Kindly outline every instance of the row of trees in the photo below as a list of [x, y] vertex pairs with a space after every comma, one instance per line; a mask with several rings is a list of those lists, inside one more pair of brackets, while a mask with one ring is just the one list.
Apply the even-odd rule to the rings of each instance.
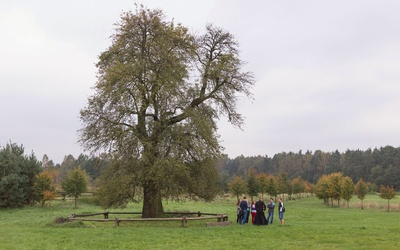
[[264, 156], [256, 156], [248, 157], [240, 156], [230, 160], [226, 155], [220, 165], [221, 170], [228, 180], [236, 176], [245, 176], [251, 166], [259, 173], [263, 173], [276, 175], [282, 172], [287, 173], [289, 179], [293, 179], [299, 176], [304, 180], [315, 184], [319, 180], [321, 176], [333, 173], [340, 172], [349, 177], [356, 183], [360, 178], [367, 182], [373, 183], [377, 186], [386, 185], [390, 185], [396, 190], [400, 190], [400, 147], [385, 146], [385, 147], [364, 150], [348, 150], [342, 153], [338, 151], [330, 152], [324, 152], [320, 150], [294, 153], [293, 152], [276, 154], [272, 157]]
[[62, 162], [56, 164], [45, 154], [42, 159], [41, 164], [41, 169], [48, 171], [53, 178], [54, 184], [58, 187], [60, 187], [61, 182], [66, 176], [69, 171], [76, 168], [78, 166], [86, 172], [92, 185], [95, 180], [101, 175], [102, 171], [108, 167], [110, 162], [110, 156], [104, 153], [97, 156], [89, 156], [84, 154], [80, 154], [77, 158], [70, 154], [65, 156]]
[[[19, 207], [25, 205], [30, 205], [37, 202], [43, 206], [46, 202], [54, 199], [58, 196], [56, 186], [57, 188], [58, 172], [51, 168], [43, 169], [42, 164], [38, 161], [33, 153], [28, 156], [25, 155], [23, 146], [10, 142], [0, 150], [0, 169], [3, 171], [0, 179], [0, 207]], [[66, 195], [74, 197], [76, 207], [76, 201], [80, 194], [87, 191], [88, 185], [88, 176], [82, 169], [76, 167], [68, 170], [65, 176], [60, 183], [58, 189], [62, 188]]]
[[[267, 194], [272, 197], [275, 197], [279, 194], [283, 196], [288, 193], [290, 199], [294, 195], [299, 198], [301, 193], [308, 193], [315, 194], [318, 198], [323, 199], [325, 204], [333, 206], [335, 200], [340, 207], [340, 200], [343, 199], [347, 202], [347, 206], [349, 206], [349, 202], [355, 193], [362, 202], [362, 209], [363, 207], [363, 201], [366, 195], [367, 194], [375, 189], [375, 185], [370, 182], [365, 182], [360, 178], [355, 185], [351, 178], [343, 175], [343, 173], [339, 172], [321, 176], [321, 177], [316, 184], [312, 184], [298, 176], [290, 181], [286, 173], [281, 173], [277, 175], [268, 175], [264, 173], [259, 173], [257, 174], [254, 168], [250, 168], [245, 178], [237, 176], [228, 184], [230, 193], [234, 195], [239, 199], [242, 194], [246, 194], [250, 196], [252, 201], [254, 196]], [[379, 189], [379, 196], [384, 199], [388, 199], [388, 209], [389, 207], [389, 200], [395, 198], [396, 193], [392, 186], [382, 186]]]
[[[94, 180], [100, 176], [100, 172], [108, 167], [110, 162], [109, 157], [105, 154], [100, 157], [89, 157], [81, 154], [76, 160], [72, 155], [67, 155], [61, 164], [54, 165], [45, 155], [42, 162], [37, 161], [33, 154], [28, 156], [24, 155], [24, 147], [9, 142], [0, 152], [0, 169], [2, 174], [0, 182], [0, 207], [16, 207], [37, 202], [43, 205], [56, 197], [56, 190], [64, 190], [66, 194], [75, 198], [75, 203], [80, 194], [87, 190], [88, 180]], [[340, 199], [346, 200], [348, 204], [354, 193], [362, 201], [369, 191], [379, 191], [381, 198], [391, 200], [397, 195], [392, 186], [382, 186], [377, 190], [376, 185], [370, 182], [365, 182], [360, 178], [355, 186], [352, 179], [341, 172], [322, 175], [315, 185], [303, 179], [299, 176], [290, 180], [287, 174], [282, 172], [277, 175], [258, 173], [255, 168], [250, 167], [244, 179], [240, 176], [234, 177], [228, 184], [230, 192], [239, 198], [241, 194], [247, 194], [253, 197], [261, 193], [276, 197], [279, 194], [298, 195], [304, 192], [315, 193], [317, 197], [323, 199], [327, 205], [335, 200], [340, 204]], [[109, 206], [112, 201], [105, 200], [103, 206]], [[112, 191], [108, 197], [114, 197]], [[86, 172], [92, 173], [87, 176]]]
[[[355, 185], [351, 178], [347, 176], [344, 176], [342, 172], [332, 173], [333, 174], [324, 175], [319, 179], [313, 190], [318, 198], [323, 199], [325, 204], [329, 206], [329, 200], [332, 207], [334, 205], [333, 201], [336, 200], [339, 207], [341, 199], [344, 199], [347, 203], [348, 208], [349, 206], [349, 202], [355, 193], [362, 202], [361, 208], [364, 209], [363, 202], [365, 197], [371, 189], [371, 186], [374, 184], [364, 182], [361, 178]], [[396, 197], [396, 193], [392, 186], [386, 186], [382, 185], [379, 189], [379, 197], [388, 200], [388, 212], [389, 210], [389, 201]]]
[[[304, 163], [301, 168], [304, 172], [298, 171], [295, 173], [303, 173], [303, 175], [297, 176], [293, 176], [294, 172], [289, 170], [297, 168], [298, 164], [293, 160], [293, 168], [286, 165], [285, 169], [289, 171], [286, 175], [289, 180], [301, 178], [306, 183], [316, 183], [319, 179], [315, 182], [306, 179], [307, 174], [316, 162], [323, 162], [315, 159], [325, 159], [326, 164], [325, 171], [317, 172], [314, 176], [320, 176], [329, 175], [333, 169], [347, 169], [345, 172], [350, 173], [357, 173], [357, 171], [350, 171], [351, 167], [344, 167], [343, 163], [355, 162], [359, 164], [355, 159], [363, 159], [357, 156], [353, 161], [351, 156], [360, 155], [361, 150], [352, 151], [348, 150], [343, 155], [337, 152], [333, 153], [324, 153], [320, 151], [312, 152], [308, 151], [304, 154], [282, 153], [271, 158], [258, 156], [256, 157], [245, 157], [241, 156], [231, 160], [225, 155], [220, 162], [219, 167], [220, 176], [219, 179], [219, 188], [225, 192], [229, 191], [228, 183], [232, 181], [236, 176], [246, 177], [248, 172], [255, 172], [262, 173], [269, 176], [278, 175], [282, 172], [281, 164], [295, 158], [300, 159], [304, 157], [310, 165]], [[107, 154], [102, 154], [97, 157], [89, 156], [82, 154], [75, 158], [71, 155], [65, 156], [62, 164], [54, 164], [45, 154], [41, 164], [42, 168], [51, 172], [55, 184], [59, 189], [61, 181], [65, 178], [68, 171], [78, 166], [87, 173], [93, 186], [95, 181], [107, 167], [111, 165], [111, 157]], [[361, 154], [368, 156], [374, 155], [375, 163], [379, 163], [379, 169], [387, 164], [394, 164], [398, 156], [397, 152], [398, 148], [387, 146], [379, 149], [367, 150]], [[388, 173], [381, 176], [376, 175], [376, 168], [373, 168], [373, 173], [367, 181], [370, 191], [378, 191], [378, 187], [382, 185], [389, 185], [395, 188], [398, 186], [392, 185], [400, 178], [393, 172], [393, 168], [385, 168]], [[120, 186], [112, 188], [110, 183], [108, 189], [104, 188], [100, 190], [108, 194], [102, 200], [105, 207], [112, 205], [119, 205], [115, 198], [115, 191], [123, 191], [123, 183], [119, 182]], [[336, 161], [339, 167], [331, 167], [333, 163], [332, 157], [336, 159], [343, 159]], [[355, 182], [361, 178], [354, 174], [350, 178]], [[235, 168], [240, 174], [231, 176]], [[359, 165], [355, 169], [362, 169]], [[326, 158], [320, 158], [323, 154]], [[389, 173], [393, 174], [389, 179]], [[283, 156], [288, 157], [285, 161]], [[281, 158], [281, 162], [276, 160]], [[365, 172], [362, 176], [366, 176]], [[341, 172], [347, 176], [344, 172]]]
[[369, 186], [360, 179], [355, 188], [352, 179], [347, 176], [343, 176], [343, 174], [338, 172], [339, 173], [334, 173], [327, 175], [325, 175], [320, 178], [315, 186], [315, 193], [318, 198], [323, 199], [325, 204], [329, 204], [330, 199], [332, 207], [333, 205], [333, 201], [337, 200], [339, 207], [341, 198], [347, 201], [347, 205], [349, 206], [349, 202], [355, 192], [362, 201], [369, 190], [368, 187]]
[[237, 176], [228, 184], [229, 188], [229, 192], [234, 195], [239, 199], [242, 194], [246, 194], [250, 196], [252, 200], [255, 196], [267, 194], [272, 197], [275, 197], [279, 194], [287, 194], [291, 197], [293, 195], [299, 197], [300, 194], [305, 192], [312, 193], [313, 185], [299, 177], [297, 177], [290, 181], [286, 173], [281, 173], [277, 175], [269, 175], [262, 173], [257, 174], [254, 168], [250, 168], [245, 178], [240, 177], [242, 176]]

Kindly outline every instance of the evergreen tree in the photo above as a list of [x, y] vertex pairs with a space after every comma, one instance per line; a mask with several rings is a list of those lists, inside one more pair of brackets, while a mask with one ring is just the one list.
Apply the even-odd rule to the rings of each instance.
[[38, 174], [40, 170], [40, 164], [33, 153], [28, 156], [24, 155], [24, 149], [22, 145], [18, 146], [17, 144], [10, 142], [0, 150], [0, 207], [19, 207], [28, 204], [30, 204], [35, 201], [35, 195], [33, 187], [36, 174]]

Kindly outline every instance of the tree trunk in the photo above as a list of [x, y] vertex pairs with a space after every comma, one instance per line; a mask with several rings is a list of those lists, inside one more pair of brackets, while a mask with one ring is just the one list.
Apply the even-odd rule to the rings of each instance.
[[143, 186], [144, 192], [144, 199], [142, 211], [142, 218], [154, 218], [161, 217], [165, 214], [164, 213], [162, 202], [161, 193], [153, 182], [150, 182]]

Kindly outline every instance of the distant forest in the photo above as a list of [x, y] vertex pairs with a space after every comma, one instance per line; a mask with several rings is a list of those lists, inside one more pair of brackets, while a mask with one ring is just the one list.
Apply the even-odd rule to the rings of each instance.
[[400, 190], [400, 147], [385, 146], [385, 147], [364, 150], [351, 150], [341, 153], [337, 150], [333, 152], [324, 152], [320, 150], [294, 153], [294, 152], [275, 154], [272, 158], [267, 156], [250, 156], [252, 157], [239, 156], [234, 159], [230, 159], [225, 155], [219, 167], [226, 182], [237, 176], [245, 177], [249, 168], [254, 168], [257, 173], [263, 173], [277, 175], [282, 172], [287, 174], [290, 180], [299, 177], [315, 185], [322, 175], [330, 174], [336, 172], [340, 172], [349, 177], [356, 183], [360, 178], [367, 182], [371, 182], [378, 187], [381, 185], [391, 185], [395, 190]]
[[[321, 176], [337, 172], [341, 172], [345, 176], [350, 177], [355, 184], [361, 178], [366, 182], [370, 182], [378, 187], [382, 185], [387, 186], [392, 186], [395, 190], [400, 190], [400, 148], [395, 148], [391, 146], [364, 150], [348, 150], [342, 153], [338, 151], [330, 152], [324, 152], [317, 150], [314, 152], [308, 151], [304, 152], [300, 151], [296, 153], [292, 152], [275, 154], [272, 158], [268, 156], [253, 156], [249, 157], [241, 156], [231, 159], [224, 154], [218, 167], [221, 174], [221, 188], [228, 191], [228, 183], [234, 179], [234, 177], [239, 176], [245, 179], [249, 169], [253, 167], [258, 174], [263, 173], [276, 176], [282, 173], [286, 173], [290, 181], [298, 177], [312, 184], [316, 184]], [[55, 164], [45, 156], [42, 161], [42, 167], [45, 169], [54, 169], [57, 173], [56, 184], [64, 178], [68, 170], [79, 166], [90, 176], [93, 181], [100, 176], [101, 172], [109, 166], [110, 160], [108, 154], [103, 154], [98, 157], [92, 157], [82, 154], [76, 159], [71, 155], [66, 156], [61, 164]]]

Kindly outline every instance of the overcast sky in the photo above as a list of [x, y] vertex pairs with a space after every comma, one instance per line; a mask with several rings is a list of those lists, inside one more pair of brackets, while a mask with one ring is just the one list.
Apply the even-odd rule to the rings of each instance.
[[[303, 150], [344, 151], [348, 149], [367, 149], [389, 145], [400, 147], [400, 1], [337, 0], [333, 1], [297, 1], [255, 0], [251, 1], [227, 0], [179, 1], [160, 0], [156, 1], [136, 1], [150, 8], [161, 8], [168, 18], [185, 25], [193, 32], [201, 35], [207, 23], [212, 23], [229, 31], [235, 35], [240, 45], [242, 59], [247, 62], [245, 69], [255, 74], [254, 101], [242, 100], [239, 111], [247, 118], [242, 131], [228, 124], [225, 117], [220, 123], [219, 130], [221, 143], [229, 157], [261, 155], [272, 156], [277, 153]], [[65, 155], [71, 154], [76, 157], [83, 152], [78, 143], [77, 130], [82, 127], [78, 113], [86, 104], [87, 97], [93, 93], [91, 87], [96, 83], [96, 64], [99, 54], [111, 44], [109, 37], [114, 33], [114, 23], [119, 21], [122, 11], [134, 10], [134, 1], [122, 0], [0, 0], [0, 147], [5, 146], [10, 141], [24, 145], [26, 154], [33, 152], [40, 161], [45, 153], [56, 163], [61, 163]]]

